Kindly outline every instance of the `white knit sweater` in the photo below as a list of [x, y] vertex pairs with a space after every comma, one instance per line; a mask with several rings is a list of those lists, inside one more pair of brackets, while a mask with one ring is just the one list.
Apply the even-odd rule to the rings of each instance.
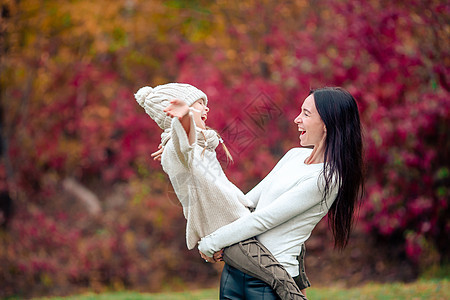
[[275, 257], [293, 277], [298, 275], [298, 262], [296, 258], [300, 254], [302, 244], [308, 239], [317, 223], [325, 216], [336, 197], [338, 189], [335, 184], [325, 204], [321, 204], [324, 182], [322, 174], [323, 164], [304, 164], [305, 159], [311, 154], [311, 149], [301, 148], [294, 148], [289, 151], [278, 163], [268, 176], [246, 195], [256, 208], [254, 212], [243, 217], [203, 238], [199, 244], [199, 250], [210, 257], [217, 251], [225, 247], [254, 236], [264, 245], [268, 248]]
[[175, 192], [183, 207], [183, 212], [187, 221], [186, 232], [186, 240], [188, 249], [193, 249], [201, 238], [221, 227], [232, 222], [240, 217], [251, 214], [246, 207], [252, 204], [238, 188], [230, 182], [224, 173], [213, 149], [205, 149], [197, 144], [202, 142], [203, 134], [197, 134], [201, 131], [196, 127], [191, 115], [191, 128], [197, 128], [189, 131], [195, 141], [191, 146], [189, 143], [187, 134], [178, 118], [173, 118], [172, 123], [171, 138], [165, 146], [161, 160], [163, 170], [168, 174]]

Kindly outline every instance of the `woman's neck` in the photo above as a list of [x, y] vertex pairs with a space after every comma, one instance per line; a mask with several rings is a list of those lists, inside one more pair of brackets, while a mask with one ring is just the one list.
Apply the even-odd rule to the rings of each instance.
[[306, 158], [305, 163], [306, 164], [313, 164], [324, 163], [325, 151], [325, 140], [323, 139], [321, 143], [318, 145], [314, 146], [313, 150], [310, 156]]
[[323, 163], [324, 161], [324, 155], [322, 152], [321, 154], [317, 153], [316, 149], [314, 149], [310, 156], [305, 159], [305, 164], [316, 164]]

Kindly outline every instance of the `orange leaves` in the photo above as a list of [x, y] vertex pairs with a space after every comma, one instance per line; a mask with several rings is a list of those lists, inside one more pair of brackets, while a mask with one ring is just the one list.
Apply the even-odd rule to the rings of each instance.
[[[286, 150], [297, 145], [295, 126], [292, 121], [309, 89], [326, 85], [340, 85], [348, 88], [358, 101], [366, 131], [370, 178], [364, 215], [367, 228], [387, 235], [411, 229], [412, 235], [404, 235], [407, 253], [417, 253], [418, 240], [424, 238], [438, 241], [448, 234], [442, 223], [443, 201], [448, 198], [448, 176], [434, 178], [439, 170], [448, 170], [448, 70], [448, 54], [444, 43], [449, 28], [445, 22], [446, 8], [437, 1], [424, 2], [392, 1], [296, 1], [120, 1], [98, 0], [59, 1], [5, 0], [2, 5], [8, 8], [1, 20], [1, 80], [2, 136], [9, 148], [5, 153], [25, 206], [45, 199], [52, 208], [62, 202], [58, 183], [67, 176], [73, 176], [96, 189], [99, 194], [108, 194], [118, 181], [130, 188], [130, 194], [116, 206], [121, 215], [112, 213], [87, 224], [81, 217], [72, 222], [87, 231], [73, 238], [76, 251], [65, 276], [75, 282], [102, 284], [131, 277], [129, 286], [139, 285], [143, 277], [155, 288], [176, 273], [186, 280], [202, 278], [207, 269], [196, 264], [195, 256], [185, 252], [183, 218], [159, 166], [148, 157], [159, 144], [159, 129], [135, 103], [132, 95], [140, 86], [182, 81], [197, 85], [209, 95], [211, 110], [209, 124], [219, 130], [230, 149], [239, 149], [233, 155], [237, 163], [225, 170], [231, 180], [246, 190], [265, 175]], [[270, 103], [280, 108], [280, 115], [265, 114], [255, 109], [259, 95], [266, 95]], [[410, 219], [406, 207], [417, 199], [433, 199], [433, 207], [419, 205], [412, 208], [421, 219]], [[246, 148], [235, 145], [234, 129], [250, 142]], [[175, 266], [166, 253], [178, 253], [183, 253], [183, 262]], [[265, 121], [257, 127], [250, 115], [256, 110]], [[39, 221], [26, 216], [19, 219], [28, 228]], [[57, 237], [67, 231], [65, 221], [60, 221], [62, 227], [56, 227]], [[44, 269], [45, 261], [36, 259], [36, 269]], [[65, 204], [57, 209], [72, 212], [71, 208]], [[26, 270], [32, 269], [32, 262], [26, 258]], [[121, 273], [123, 264], [127, 266], [128, 273]], [[39, 251], [53, 244], [51, 239]], [[119, 218], [120, 226], [109, 220]], [[44, 226], [45, 235], [53, 230]], [[34, 272], [26, 279], [33, 281]], [[11, 269], [24, 267], [18, 263]]]

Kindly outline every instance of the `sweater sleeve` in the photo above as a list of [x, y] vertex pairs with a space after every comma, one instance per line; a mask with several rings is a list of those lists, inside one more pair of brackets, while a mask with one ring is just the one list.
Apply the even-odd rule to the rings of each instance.
[[233, 222], [220, 228], [211, 234], [201, 239], [199, 243], [198, 249], [205, 254], [210, 257], [216, 252], [225, 247], [258, 235], [271, 229], [293, 218], [321, 202], [322, 196], [317, 183], [317, 177], [313, 176], [290, 189], [284, 193], [267, 206], [261, 209], [257, 210], [251, 214], [240, 218]]
[[259, 201], [262, 192], [265, 188], [270, 180], [270, 178], [276, 174], [276, 173], [292, 155], [294, 149], [292, 149], [286, 153], [269, 173], [264, 179], [260, 182], [251, 190], [245, 195], [248, 201], [249, 200], [252, 204], [252, 208], [256, 207]]
[[197, 139], [196, 126], [193, 118], [191, 113], [189, 113], [190, 123], [190, 130], [189, 134], [191, 139], [195, 141], [191, 144], [189, 142], [188, 136], [184, 128], [178, 118], [174, 117], [172, 120], [171, 126], [172, 128], [171, 135], [176, 153], [180, 160], [186, 167], [190, 166], [193, 159], [194, 151], [193, 151], [195, 147]]

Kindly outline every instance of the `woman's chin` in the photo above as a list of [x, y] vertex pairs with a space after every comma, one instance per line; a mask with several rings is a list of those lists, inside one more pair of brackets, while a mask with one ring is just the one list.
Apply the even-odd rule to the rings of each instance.
[[303, 141], [302, 140], [301, 135], [299, 138], [299, 142], [300, 146], [305, 147], [305, 145]]
[[305, 147], [310, 147], [313, 146], [304, 142], [300, 139], [300, 146]]

